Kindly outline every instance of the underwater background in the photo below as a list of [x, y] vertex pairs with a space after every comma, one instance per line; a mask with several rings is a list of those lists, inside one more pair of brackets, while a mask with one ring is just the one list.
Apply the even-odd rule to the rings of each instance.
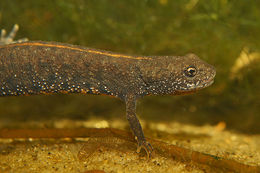
[[[5, 29], [10, 32], [14, 24], [19, 24], [20, 29], [16, 37], [18, 39], [26, 37], [30, 40], [56, 41], [128, 54], [139, 55], [184, 55], [188, 53], [194, 53], [202, 59], [216, 67], [217, 74], [213, 85], [194, 94], [182, 96], [149, 96], [139, 100], [137, 108], [140, 119], [156, 122], [163, 121], [174, 121], [188, 124], [199, 125], [224, 123], [227, 129], [246, 134], [260, 134], [260, 128], [260, 1], [226, 0], [211, 1], [201, 0], [145, 0], [141, 1], [137, 0], [126, 1], [104, 0], [95, 1], [87, 0], [59, 0], [55, 1], [49, 0], [29, 0], [25, 1], [13, 0], [0, 0], [0, 29]], [[20, 123], [28, 121], [38, 121], [66, 119], [83, 120], [92, 117], [98, 117], [106, 119], [125, 119], [125, 112], [124, 103], [116, 99], [102, 96], [57, 95], [51, 96], [13, 97], [0, 98], [0, 127], [13, 127]], [[51, 122], [45, 126], [52, 126]]]

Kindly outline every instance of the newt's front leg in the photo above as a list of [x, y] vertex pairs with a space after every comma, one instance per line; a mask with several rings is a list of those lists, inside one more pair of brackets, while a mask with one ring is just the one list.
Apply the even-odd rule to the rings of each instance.
[[146, 152], [148, 156], [149, 159], [152, 155], [153, 149], [150, 143], [145, 140], [147, 139], [145, 139], [141, 125], [136, 115], [136, 97], [133, 95], [128, 95], [125, 100], [126, 104], [126, 115], [127, 119], [129, 122], [131, 128], [134, 134], [137, 139], [138, 145], [137, 152], [141, 152], [139, 151], [143, 148]]

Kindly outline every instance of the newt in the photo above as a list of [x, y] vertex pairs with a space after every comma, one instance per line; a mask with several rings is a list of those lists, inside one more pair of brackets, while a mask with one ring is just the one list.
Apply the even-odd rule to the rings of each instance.
[[136, 100], [148, 95], [175, 95], [192, 93], [200, 89], [207, 87], [213, 83], [216, 72], [214, 67], [201, 60], [194, 54], [189, 54], [182, 56], [135, 56], [122, 54], [79, 46], [54, 42], [32, 41], [15, 43], [0, 45], [0, 96], [14, 96], [65, 93], [73, 93], [103, 95], [113, 96], [120, 99], [125, 102], [126, 108], [126, 116], [138, 144], [137, 152], [144, 148], [149, 158], [152, 154], [153, 148], [145, 138], [141, 125], [136, 114]]

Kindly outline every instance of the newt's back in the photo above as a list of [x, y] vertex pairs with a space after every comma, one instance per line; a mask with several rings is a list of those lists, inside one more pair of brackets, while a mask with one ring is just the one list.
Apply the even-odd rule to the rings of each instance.
[[25, 95], [40, 94], [63, 93], [74, 93], [105, 94], [123, 98], [123, 95], [131, 88], [136, 88], [131, 86], [136, 84], [138, 79], [138, 75], [132, 71], [136, 71], [135, 66], [135, 62], [146, 57], [135, 57], [126, 55], [116, 54], [111, 52], [103, 51], [65, 44], [58, 43], [36, 42], [26, 42], [20, 43], [0, 46], [0, 96], [8, 96]]

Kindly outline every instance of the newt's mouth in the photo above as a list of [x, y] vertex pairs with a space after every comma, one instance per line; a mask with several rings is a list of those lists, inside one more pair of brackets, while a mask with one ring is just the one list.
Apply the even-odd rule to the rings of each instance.
[[214, 83], [214, 79], [212, 79], [199, 85], [194, 88], [195, 90], [196, 88], [199, 89], [204, 88], [209, 86], [213, 84]]
[[175, 95], [184, 95], [196, 92], [196, 91], [207, 87], [213, 84], [214, 83], [214, 79], [215, 78], [211, 79], [203, 83], [197, 85], [193, 84], [189, 86], [189, 88], [182, 89], [178, 90], [175, 91]]

